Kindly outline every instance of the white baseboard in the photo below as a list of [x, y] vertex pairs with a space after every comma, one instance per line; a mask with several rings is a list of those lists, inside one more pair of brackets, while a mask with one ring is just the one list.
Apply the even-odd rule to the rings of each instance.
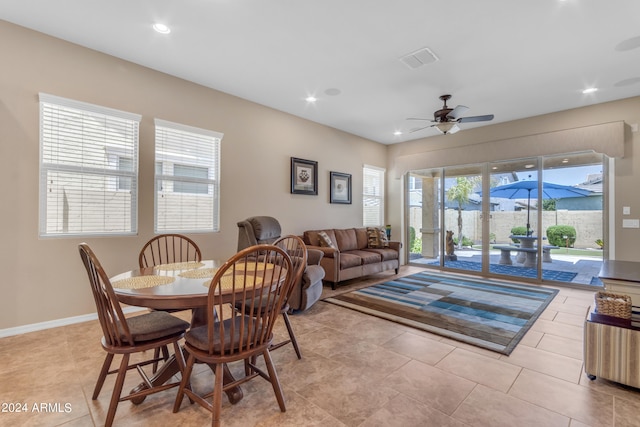
[[[49, 321], [26, 325], [10, 328], [0, 329], [0, 338], [28, 333], [31, 332], [64, 326], [98, 319], [97, 313], [93, 313], [84, 315], [71, 317]], [[132, 306], [128, 307], [123, 307], [123, 312], [127, 314], [140, 311], [145, 311], [149, 309], [139, 307]]]

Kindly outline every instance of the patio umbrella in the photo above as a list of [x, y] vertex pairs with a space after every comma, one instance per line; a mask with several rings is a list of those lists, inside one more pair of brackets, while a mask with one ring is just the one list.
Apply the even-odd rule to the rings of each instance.
[[[530, 226], [530, 198], [538, 199], [538, 181], [530, 180], [524, 180], [522, 181], [517, 181], [490, 189], [489, 193], [490, 197], [511, 199], [522, 199], [527, 198], [527, 235], [529, 234]], [[575, 187], [546, 182], [542, 182], [542, 199], [556, 199], [580, 197], [585, 197], [591, 195], [591, 191]], [[482, 196], [481, 190], [478, 194]]]

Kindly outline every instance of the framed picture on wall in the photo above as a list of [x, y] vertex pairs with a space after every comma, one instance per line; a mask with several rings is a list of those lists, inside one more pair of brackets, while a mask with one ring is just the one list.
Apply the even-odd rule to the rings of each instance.
[[330, 174], [330, 203], [348, 204], [352, 204], [351, 189], [351, 174], [336, 172], [331, 171]]
[[317, 195], [318, 191], [318, 181], [317, 177], [318, 171], [317, 172], [318, 162], [316, 161], [307, 160], [291, 157], [291, 194], [298, 194]]

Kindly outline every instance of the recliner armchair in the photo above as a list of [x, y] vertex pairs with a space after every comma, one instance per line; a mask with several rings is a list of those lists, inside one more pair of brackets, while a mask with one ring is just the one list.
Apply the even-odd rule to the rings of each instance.
[[[325, 275], [324, 269], [320, 265], [320, 261], [324, 255], [322, 251], [314, 249], [308, 249], [308, 256], [307, 265], [299, 283], [296, 283], [290, 297], [289, 304], [292, 311], [303, 311], [309, 308], [320, 299], [322, 293], [323, 285], [322, 281]], [[253, 216], [237, 223], [239, 228], [238, 245], [238, 252], [250, 246], [258, 244], [271, 244], [276, 240], [281, 237], [282, 231], [280, 224], [275, 218], [268, 216]]]

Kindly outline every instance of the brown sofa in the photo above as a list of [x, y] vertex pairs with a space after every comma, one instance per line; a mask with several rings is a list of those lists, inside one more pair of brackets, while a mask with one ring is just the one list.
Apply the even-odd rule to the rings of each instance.
[[[397, 273], [400, 265], [399, 260], [399, 254], [402, 246], [401, 242], [390, 241], [388, 247], [382, 248], [369, 248], [369, 241], [366, 228], [349, 228], [343, 229], [309, 230], [304, 232], [303, 239], [308, 248], [320, 250], [325, 254], [319, 263], [325, 271], [324, 281], [331, 282], [333, 290], [339, 282], [350, 279], [364, 276], [392, 269]], [[337, 249], [321, 245], [319, 232], [325, 232], [331, 241], [336, 245]]]

